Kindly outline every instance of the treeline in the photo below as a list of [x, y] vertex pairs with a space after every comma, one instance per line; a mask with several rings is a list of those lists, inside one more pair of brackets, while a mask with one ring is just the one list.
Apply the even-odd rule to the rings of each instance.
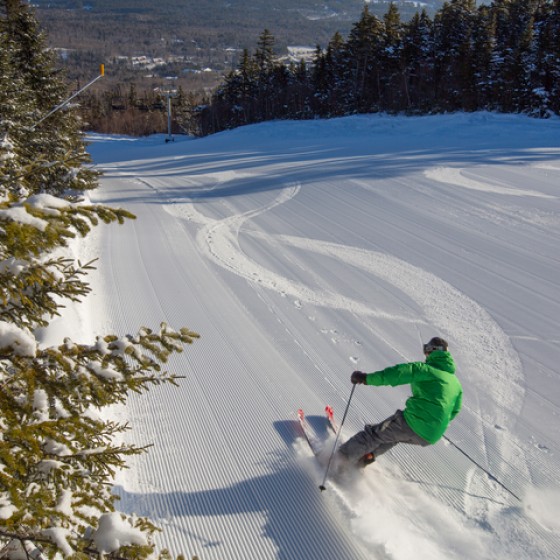
[[505, 112], [524, 112], [542, 117], [560, 113], [560, 0], [495, 0], [489, 5], [477, 6], [475, 0], [451, 0], [431, 18], [424, 12], [415, 15], [409, 23], [403, 23], [396, 5], [392, 4], [382, 19], [372, 14], [366, 6], [346, 39], [336, 32], [326, 49], [317, 48], [313, 64], [285, 65], [274, 56], [274, 38], [267, 30], [262, 34], [254, 54], [245, 53], [237, 69], [229, 74], [220, 88], [187, 119], [190, 132], [203, 135], [238, 126], [273, 119], [306, 119], [382, 111], [415, 114], [432, 112], [490, 110]]

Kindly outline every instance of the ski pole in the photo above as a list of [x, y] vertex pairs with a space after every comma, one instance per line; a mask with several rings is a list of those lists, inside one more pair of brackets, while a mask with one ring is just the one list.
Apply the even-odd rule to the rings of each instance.
[[327, 479], [332, 459], [334, 455], [339, 437], [348, 412], [349, 408], [356, 386], [356, 384], [354, 384], [351, 391], [342, 420], [337, 433], [331, 454], [329, 458], [324, 476], [322, 483], [318, 488], [322, 491], [326, 490], [325, 484]]
[[456, 444], [446, 436], [443, 436], [443, 438], [460, 452], [468, 459], [477, 467], [483, 471], [489, 478], [495, 482], [520, 502], [523, 501], [517, 495], [508, 488], [486, 469], [482, 466], [475, 460], [471, 457]]

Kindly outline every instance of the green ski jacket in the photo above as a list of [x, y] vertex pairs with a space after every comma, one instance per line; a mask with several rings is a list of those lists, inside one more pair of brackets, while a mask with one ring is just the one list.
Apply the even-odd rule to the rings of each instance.
[[437, 442], [443, 435], [449, 424], [460, 411], [462, 403], [462, 387], [455, 374], [456, 367], [450, 352], [435, 351], [428, 355], [425, 362], [415, 362], [396, 365], [377, 372], [366, 374], [366, 384], [374, 386], [396, 386], [411, 383], [412, 396], [406, 401], [406, 407], [403, 413], [405, 420], [413, 431], [422, 438], [432, 444]]

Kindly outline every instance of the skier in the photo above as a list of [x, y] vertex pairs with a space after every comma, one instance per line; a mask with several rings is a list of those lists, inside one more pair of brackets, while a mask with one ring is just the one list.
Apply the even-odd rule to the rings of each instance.
[[415, 362], [396, 365], [377, 372], [367, 374], [360, 371], [354, 371], [351, 376], [351, 383], [378, 386], [411, 384], [412, 396], [408, 399], [404, 411], [398, 410], [391, 416], [379, 424], [365, 426], [363, 431], [359, 432], [340, 447], [337, 453], [336, 470], [342, 472], [349, 466], [365, 467], [398, 443], [405, 443], [426, 446], [436, 443], [443, 435], [449, 424], [459, 412], [462, 404], [462, 387], [455, 374], [456, 367], [445, 340], [435, 337], [422, 347], [426, 358], [425, 362]]

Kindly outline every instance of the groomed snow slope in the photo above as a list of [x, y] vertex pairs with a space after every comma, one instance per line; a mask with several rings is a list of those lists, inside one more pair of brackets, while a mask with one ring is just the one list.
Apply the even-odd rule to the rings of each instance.
[[[116, 481], [122, 510], [149, 516], [164, 528], [159, 544], [202, 560], [259, 559], [488, 559], [560, 557], [560, 383], [560, 330], [560, 121], [480, 113], [416, 118], [361, 116], [328, 121], [263, 123], [201, 139], [164, 144], [162, 135], [146, 139], [94, 136], [89, 150], [105, 175], [92, 200], [130, 209], [139, 219], [122, 226], [101, 226], [87, 252], [100, 254], [98, 272], [93, 278], [91, 334], [135, 332], [140, 325], [155, 327], [162, 321], [198, 330], [202, 338], [170, 362], [169, 369], [186, 376], [179, 387], [158, 387], [118, 412], [135, 426], [130, 438], [137, 444], [156, 444]], [[422, 359], [421, 342], [439, 334], [449, 341], [465, 391], [464, 409], [446, 435], [524, 501], [519, 503], [445, 441], [424, 449], [403, 445], [384, 456], [352, 485], [319, 493], [323, 471], [316, 466], [296, 427], [296, 410], [302, 406], [319, 431], [325, 403], [333, 405], [340, 419], [350, 393], [349, 374], [355, 369], [373, 371], [400, 362]], [[378, 422], [403, 405], [409, 388], [357, 388], [344, 429], [345, 438], [369, 422]]]

